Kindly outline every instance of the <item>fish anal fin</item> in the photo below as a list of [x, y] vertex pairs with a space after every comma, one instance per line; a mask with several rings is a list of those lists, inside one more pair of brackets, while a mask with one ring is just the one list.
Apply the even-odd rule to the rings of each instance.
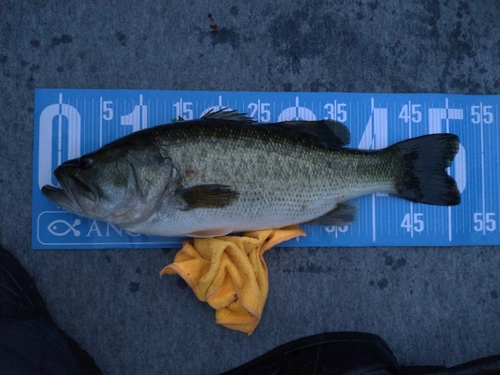
[[176, 199], [184, 205], [184, 210], [189, 210], [199, 208], [223, 208], [230, 205], [239, 198], [239, 192], [226, 185], [214, 184], [208, 184], [206, 185], [199, 185], [179, 190], [175, 192]]
[[343, 202], [337, 204], [334, 209], [326, 214], [311, 221], [303, 223], [309, 225], [329, 225], [342, 226], [347, 225], [355, 221], [356, 219], [358, 208], [354, 203], [347, 202]]
[[197, 238], [207, 238], [224, 236], [232, 232], [232, 228], [216, 228], [214, 229], [204, 230], [192, 232], [187, 234], [187, 236]]

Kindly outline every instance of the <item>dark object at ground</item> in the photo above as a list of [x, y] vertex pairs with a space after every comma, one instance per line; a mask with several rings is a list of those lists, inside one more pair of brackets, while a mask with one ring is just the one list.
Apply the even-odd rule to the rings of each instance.
[[357, 332], [335, 332], [315, 335], [295, 340], [280, 346], [249, 362], [221, 375], [269, 374], [292, 375], [306, 374], [369, 375], [489, 375], [500, 374], [500, 355], [487, 357], [449, 368], [442, 366], [399, 366], [394, 355], [384, 340], [376, 335]]
[[0, 247], [0, 373], [4, 375], [15, 374], [59, 374], [63, 375], [80, 374], [103, 374], [90, 355], [85, 351], [70, 337], [63, 331], [56, 327], [31, 277], [16, 258], [9, 252]]

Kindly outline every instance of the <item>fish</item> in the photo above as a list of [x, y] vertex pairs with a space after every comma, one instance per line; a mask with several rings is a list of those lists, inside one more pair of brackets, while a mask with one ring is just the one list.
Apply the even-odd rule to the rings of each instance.
[[308, 121], [291, 121], [263, 124], [233, 110], [222, 110], [208, 113], [198, 119], [146, 128], [117, 139], [90, 153], [64, 162], [55, 169], [54, 174], [61, 187], [46, 185], [42, 187], [42, 194], [64, 210], [92, 219], [103, 220], [133, 233], [169, 237], [215, 237], [234, 233], [277, 228], [297, 224], [346, 226], [356, 220], [358, 209], [351, 199], [375, 192], [388, 193], [413, 202], [444, 206], [459, 205], [461, 198], [456, 182], [445, 170], [451, 165], [460, 145], [458, 136], [450, 133], [431, 134], [405, 140], [380, 150], [364, 150], [346, 147], [350, 142], [350, 132], [345, 124], [332, 120]]

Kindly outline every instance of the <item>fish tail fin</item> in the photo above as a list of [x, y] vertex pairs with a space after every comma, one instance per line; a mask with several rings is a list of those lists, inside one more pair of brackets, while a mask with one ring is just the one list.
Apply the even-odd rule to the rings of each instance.
[[395, 178], [395, 194], [407, 200], [434, 205], [449, 206], [460, 204], [460, 194], [456, 182], [445, 170], [450, 165], [458, 151], [460, 145], [458, 136], [446, 133], [447, 134], [431, 134], [403, 141], [391, 146], [387, 150], [399, 154], [399, 161], [398, 172]]

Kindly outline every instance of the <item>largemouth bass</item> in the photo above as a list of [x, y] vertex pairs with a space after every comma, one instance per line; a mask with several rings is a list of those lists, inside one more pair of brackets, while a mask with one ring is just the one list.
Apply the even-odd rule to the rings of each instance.
[[433, 134], [403, 141], [381, 150], [372, 151], [344, 148], [350, 141], [350, 133], [346, 126], [336, 121], [295, 121], [256, 125], [253, 120], [233, 111], [219, 111], [206, 114], [201, 119], [158, 126], [138, 131], [114, 141], [91, 153], [63, 163], [54, 171], [61, 188], [46, 185], [42, 189], [43, 194], [61, 208], [89, 218], [103, 220], [121, 227], [130, 232], [162, 236], [213, 237], [235, 232], [277, 228], [293, 224], [346, 225], [355, 220], [357, 209], [350, 199], [374, 192], [389, 193], [414, 202], [445, 206], [460, 204], [460, 195], [455, 182], [446, 172], [459, 149], [458, 136], [451, 134]]

